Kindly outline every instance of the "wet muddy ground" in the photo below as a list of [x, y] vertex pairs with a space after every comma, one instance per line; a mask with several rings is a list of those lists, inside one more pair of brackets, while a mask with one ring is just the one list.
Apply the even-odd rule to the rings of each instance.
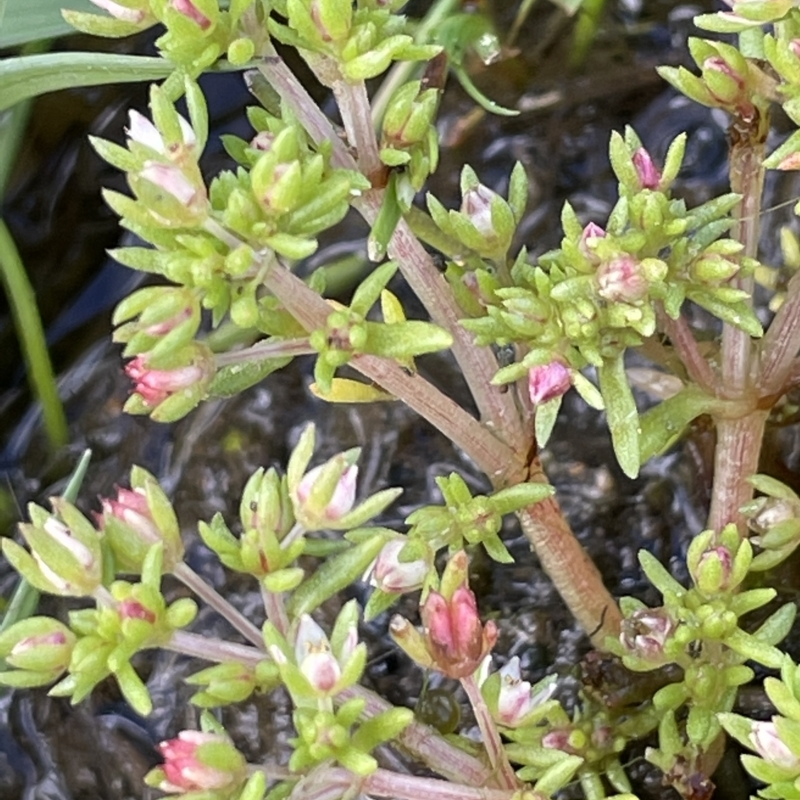
[[[135, 462], [154, 472], [174, 501], [188, 542], [190, 565], [223, 591], [258, 625], [264, 616], [254, 583], [225, 572], [197, 541], [196, 522], [220, 511], [233, 523], [243, 483], [258, 466], [282, 466], [302, 427], [311, 419], [318, 425], [319, 457], [356, 445], [362, 445], [361, 491], [364, 495], [391, 484], [406, 490], [380, 523], [397, 526], [419, 504], [439, 501], [434, 478], [457, 469], [476, 491], [489, 488], [485, 478], [438, 433], [398, 404], [356, 408], [325, 405], [310, 395], [311, 362], [300, 361], [232, 401], [207, 403], [177, 425], [164, 426], [120, 413], [130, 387], [121, 372], [119, 349], [108, 342], [110, 307], [130, 290], [130, 273], [109, 263], [103, 251], [120, 240], [115, 220], [99, 199], [99, 185], [120, 187], [121, 178], [94, 155], [83, 138], [89, 132], [120, 139], [128, 105], [145, 106], [145, 90], [96, 90], [45, 97], [36, 104], [29, 140], [2, 208], [34, 279], [54, 349], [70, 420], [71, 445], [55, 457], [47, 453], [27, 398], [7, 314], [0, 316], [0, 400], [6, 534], [24, 505], [63, 491], [64, 477], [86, 446], [94, 452], [81, 503], [87, 511], [97, 507], [94, 497], [111, 493]], [[520, 241], [536, 254], [559, 244], [559, 207], [568, 198], [582, 217], [602, 223], [615, 199], [615, 182], [606, 158], [609, 132], [631, 123], [657, 157], [681, 129], [691, 136], [680, 188], [693, 204], [725, 190], [726, 120], [680, 99], [653, 72], [657, 63], [682, 63], [692, 8], [665, 1], [642, 4], [612, 1], [584, 70], [564, 73], [567, 26], [559, 29], [552, 6], [539, 5], [521, 36], [518, 54], [474, 76], [502, 104], [518, 103], [524, 112], [514, 120], [488, 116], [470, 128], [472, 104], [452, 81], [447, 91], [441, 131], [448, 142], [433, 189], [446, 205], [455, 206], [459, 166], [470, 162], [486, 184], [501, 192], [515, 159], [524, 162], [531, 180], [530, 210], [520, 229]], [[134, 715], [110, 680], [77, 708], [39, 691], [0, 694], [0, 798], [118, 800], [156, 796], [141, 785], [142, 775], [157, 762], [154, 743], [198, 722], [181, 679], [203, 665], [166, 653], [140, 655], [136, 663], [152, 694], [156, 711], [146, 720]], [[634, 483], [617, 470], [602, 421], [571, 396], [544, 459], [573, 527], [615, 594], [633, 594], [657, 601], [642, 580], [635, 553], [645, 547], [677, 570], [687, 539], [704, 525], [709, 441], [701, 430], [678, 450], [651, 463]], [[558, 673], [566, 699], [575, 691], [578, 662], [588, 650], [587, 639], [572, 621], [514, 523], [509, 520], [504, 537], [517, 562], [502, 568], [476, 555], [473, 565], [482, 611], [495, 617], [501, 630], [496, 653], [520, 657], [527, 680]], [[285, 762], [290, 710], [281, 692], [222, 711], [222, 719], [248, 759]], [[395, 703], [415, 702], [423, 677], [388, 640], [386, 614], [363, 630], [372, 657], [365, 681]], [[235, 129], [247, 95], [234, 75], [208, 81], [216, 133]], [[788, 428], [772, 439], [773, 463], [783, 471], [797, 470], [797, 434]], [[448, 392], [463, 398], [464, 388], [447, 356], [421, 362]], [[774, 256], [775, 230], [790, 220], [790, 207], [766, 215], [765, 251]], [[643, 797], [664, 793], [640, 761], [631, 768]], [[800, 194], [796, 182], [770, 180], [771, 201], [777, 204]], [[203, 610], [195, 629], [231, 637], [225, 623]], [[505, 31], [513, 18], [513, 4], [498, 4], [498, 25]], [[44, 598], [41, 610], [61, 616], [70, 603]], [[8, 597], [15, 577], [0, 564], [0, 595]], [[795, 596], [790, 572], [781, 576], [784, 597]], [[209, 154], [207, 169], [219, 168], [223, 158], [218, 148]], [[399, 609], [414, 618], [412, 601]], [[367, 589], [358, 586], [352, 593], [363, 600]]]

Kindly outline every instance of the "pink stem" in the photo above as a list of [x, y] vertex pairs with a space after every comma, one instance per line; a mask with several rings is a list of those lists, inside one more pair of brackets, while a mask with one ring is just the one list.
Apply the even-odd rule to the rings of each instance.
[[175, 566], [172, 574], [231, 624], [244, 637], [262, 650], [264, 649], [264, 641], [261, 631], [199, 575], [192, 570], [186, 563], [182, 562]]
[[519, 786], [519, 782], [506, 754], [498, 731], [474, 676], [469, 676], [461, 679], [461, 683], [467, 695], [482, 735], [483, 742], [490, 763], [497, 776], [498, 782], [503, 789], [513, 790]]

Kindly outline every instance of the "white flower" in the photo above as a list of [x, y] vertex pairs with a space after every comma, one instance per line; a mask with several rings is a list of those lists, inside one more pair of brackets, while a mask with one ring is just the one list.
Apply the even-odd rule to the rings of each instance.
[[[130, 139], [149, 148], [162, 155], [167, 154], [167, 149], [163, 137], [154, 124], [147, 118], [136, 110], [129, 110], [129, 126], [126, 131]], [[180, 114], [178, 117], [183, 139], [183, 144], [187, 147], [193, 147], [196, 143], [196, 135], [191, 126]]]

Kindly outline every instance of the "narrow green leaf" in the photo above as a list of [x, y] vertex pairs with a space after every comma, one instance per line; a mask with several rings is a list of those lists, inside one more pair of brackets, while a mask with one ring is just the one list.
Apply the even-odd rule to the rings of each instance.
[[303, 614], [310, 613], [326, 600], [360, 578], [388, 540], [391, 532], [379, 533], [342, 553], [329, 559], [304, 583], [295, 592], [288, 606], [288, 611], [292, 617], [298, 617]]
[[695, 386], [689, 386], [645, 412], [640, 419], [641, 428], [639, 441], [641, 462], [644, 463], [657, 454], [661, 453], [674, 443], [683, 433], [688, 425], [699, 416], [712, 410], [716, 401]]
[[117, 83], [149, 81], [165, 77], [173, 71], [173, 65], [161, 58], [103, 53], [66, 52], [24, 56], [0, 61], [0, 85], [4, 86], [0, 99], [0, 112], [25, 99], [61, 89]]
[[61, 9], [67, 5], [72, 8], [84, 12], [99, 10], [87, 0], [24, 0], [10, 0], [6, 3], [0, 2], [0, 13], [5, 6], [5, 12], [0, 14], [0, 49], [13, 47], [30, 42], [54, 38], [75, 32], [74, 29], [62, 18]]
[[603, 365], [597, 370], [600, 390], [606, 407], [606, 414], [616, 457], [621, 468], [628, 477], [634, 478], [638, 475], [640, 463], [639, 444], [639, 418], [632, 392], [625, 373], [623, 353], [615, 357], [605, 359]]

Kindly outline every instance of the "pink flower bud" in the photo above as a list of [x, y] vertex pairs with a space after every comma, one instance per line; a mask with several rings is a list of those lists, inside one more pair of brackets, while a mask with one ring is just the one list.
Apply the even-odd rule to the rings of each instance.
[[609, 302], [623, 302], [633, 304], [642, 300], [646, 297], [649, 290], [649, 283], [643, 273], [639, 262], [631, 256], [625, 255], [600, 265], [596, 275], [598, 294]]
[[41, 673], [51, 673], [53, 678], [68, 668], [76, 638], [69, 629], [64, 629], [28, 636], [18, 641], [11, 649], [6, 656], [8, 665], [21, 669]]
[[547, 364], [533, 367], [529, 370], [528, 385], [531, 402], [536, 406], [563, 395], [571, 388], [571, 373], [567, 366], [561, 361], [555, 360]]
[[729, 589], [733, 565], [733, 557], [731, 551], [726, 546], [718, 545], [705, 550], [700, 557], [694, 569], [690, 569], [692, 577], [701, 592], [708, 595], [724, 592]]
[[203, 14], [191, 0], [170, 0], [170, 4], [174, 10], [196, 23], [202, 30], [207, 30], [212, 24], [210, 19]]
[[558, 750], [572, 754], [576, 754], [576, 750], [571, 743], [571, 731], [568, 729], [558, 729], [549, 732], [543, 736], [541, 743], [543, 748]]
[[129, 362], [125, 368], [125, 373], [135, 382], [134, 393], [139, 395], [147, 406], [152, 409], [177, 392], [187, 389], [204, 380], [206, 376], [202, 366], [194, 363], [171, 370], [157, 370], [147, 368], [147, 355], [141, 355]]
[[393, 593], [411, 592], [422, 587], [429, 568], [428, 563], [421, 559], [408, 562], [400, 561], [399, 555], [405, 546], [405, 542], [398, 540], [391, 540], [383, 547], [374, 564], [371, 577], [372, 583], [384, 592]]
[[590, 222], [584, 228], [579, 241], [578, 246], [581, 253], [591, 262], [595, 264], [601, 263], [594, 249], [594, 244], [593, 240], [606, 237], [606, 231], [594, 222]]
[[[146, 544], [154, 544], [160, 541], [162, 537], [153, 519], [145, 493], [141, 490], [118, 488], [116, 499], [105, 498], [101, 499], [104, 516], [112, 516], [127, 524]], [[104, 524], [103, 517], [100, 517], [101, 525]]]
[[165, 164], [153, 161], [147, 161], [139, 174], [141, 178], [153, 184], [166, 193], [170, 195], [183, 205], [187, 207], [194, 205], [204, 196], [197, 186], [188, 179], [180, 168], [171, 164]]
[[675, 628], [675, 624], [666, 610], [662, 608], [642, 609], [636, 611], [629, 617], [623, 620], [620, 636], [620, 642], [632, 655], [647, 661], [658, 663], [664, 658], [664, 647]]
[[275, 134], [268, 131], [259, 131], [250, 143], [250, 147], [265, 152], [270, 150], [275, 139]]
[[15, 644], [11, 650], [9, 655], [13, 657], [22, 655], [35, 648], [53, 646], [61, 646], [68, 643], [67, 635], [65, 631], [57, 630], [48, 633], [28, 636], [22, 639]]
[[[355, 501], [358, 470], [357, 465], [350, 465], [344, 469], [330, 499], [322, 512], [322, 516], [331, 521], [336, 521], [345, 515], [353, 508]], [[297, 498], [301, 504], [305, 504], [308, 500], [312, 490], [325, 465], [321, 465], [312, 469], [304, 475], [297, 488]]]
[[480, 234], [487, 238], [495, 237], [496, 233], [492, 219], [491, 208], [493, 200], [499, 196], [484, 185], [479, 183], [464, 193], [460, 210], [472, 223]]
[[138, 601], [132, 598], [127, 598], [119, 603], [117, 607], [117, 611], [121, 620], [132, 619], [141, 620], [151, 624], [155, 623], [157, 618], [155, 613]]
[[800, 39], [796, 38], [789, 41], [788, 45], [789, 49], [793, 54], [796, 58], [800, 59]]
[[655, 165], [648, 151], [645, 148], [641, 147], [633, 153], [632, 159], [642, 188], [654, 190], [658, 189], [661, 178], [661, 174]]
[[309, 615], [305, 614], [301, 618], [297, 633], [295, 648], [295, 655], [298, 667], [314, 689], [325, 696], [332, 691], [341, 677], [341, 666], [331, 650], [330, 642], [322, 629]]
[[142, 9], [138, 9], [130, 8], [110, 0], [89, 0], [96, 6], [104, 10], [112, 17], [119, 20], [136, 24], [144, 22], [147, 16], [146, 12]]
[[[721, 73], [731, 79], [740, 92], [745, 89], [745, 81], [742, 75], [737, 72], [724, 58], [717, 56], [706, 58], [702, 65], [702, 71], [708, 70]], [[725, 101], [727, 98], [717, 98]]]
[[427, 648], [438, 669], [449, 677], [459, 679], [473, 674], [494, 645], [498, 634], [496, 626], [491, 620], [484, 627], [478, 614], [475, 596], [466, 584], [461, 584], [449, 600], [435, 590], [430, 592], [421, 610]]
[[232, 772], [222, 771], [211, 767], [198, 760], [197, 751], [201, 745], [212, 743], [227, 743], [227, 739], [219, 735], [191, 730], [187, 730], [179, 733], [177, 738], [162, 742], [157, 746], [164, 760], [163, 769], [165, 780], [158, 786], [163, 792], [182, 793], [196, 791], [211, 791], [225, 788], [231, 785], [236, 777]]
[[774, 722], [755, 721], [751, 723], [750, 741], [754, 750], [768, 763], [779, 768], [793, 772], [800, 771], [800, 758], [780, 738]]
[[515, 656], [500, 670], [501, 684], [498, 699], [498, 722], [511, 728], [517, 726], [534, 707], [530, 683], [521, 679], [519, 663], [519, 658]]

